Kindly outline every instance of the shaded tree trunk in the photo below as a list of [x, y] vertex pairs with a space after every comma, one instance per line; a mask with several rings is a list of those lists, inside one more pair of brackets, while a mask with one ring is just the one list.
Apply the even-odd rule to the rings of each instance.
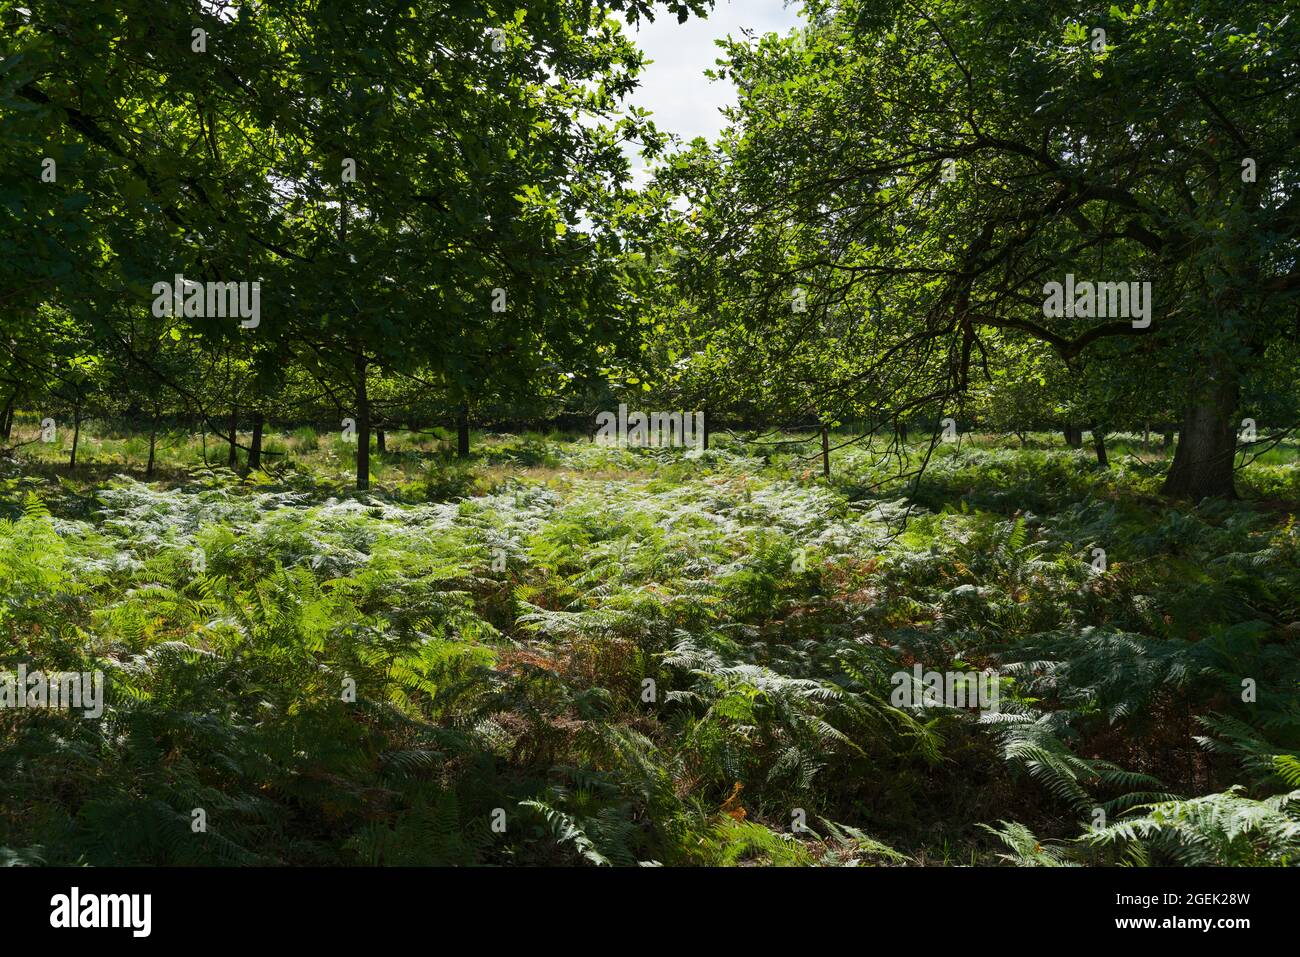
[[702, 409], [702, 448], [707, 451], [709, 447], [709, 425], [710, 419], [706, 402]]
[[0, 437], [6, 442], [10, 441], [12, 434], [12, 429], [14, 417], [14, 407], [17, 396], [17, 391], [6, 401], [2, 415], [0, 415]]
[[250, 471], [260, 468], [265, 417], [263, 411], [259, 410], [253, 414], [253, 427], [247, 464]]
[[232, 470], [236, 468], [238, 464], [238, 447], [237, 443], [238, 433], [238, 406], [233, 406], [231, 412], [229, 426], [229, 448], [227, 462], [227, 466]]
[[1063, 429], [1065, 441], [1068, 447], [1075, 449], [1082, 448], [1083, 444], [1082, 428], [1072, 425], [1068, 425]]
[[1094, 424], [1090, 430], [1092, 434], [1094, 448], [1098, 464], [1103, 468], [1108, 468], [1109, 465], [1107, 452], [1105, 444], [1105, 431]]
[[151, 423], [149, 439], [149, 449], [145, 475], [146, 479], [153, 476], [155, 465], [156, 442], [157, 420], [157, 413], [151, 416]]
[[830, 459], [829, 430], [827, 426], [823, 425], [821, 429], [821, 439], [823, 470], [823, 477], [829, 479], [830, 475]]
[[1161, 491], [1167, 496], [1196, 500], [1207, 497], [1235, 498], [1234, 463], [1237, 441], [1236, 423], [1234, 419], [1239, 393], [1239, 382], [1230, 371], [1221, 369], [1211, 373], [1211, 378], [1203, 390], [1191, 399], [1184, 414], [1173, 460]]
[[74, 406], [74, 434], [70, 457], [69, 469], [76, 468], [76, 461], [78, 448], [81, 417], [80, 410], [81, 406], [79, 400]]
[[356, 391], [357, 410], [356, 419], [356, 437], [357, 443], [356, 466], [357, 473], [356, 486], [359, 491], [369, 490], [370, 426], [370, 409], [367, 386], [367, 359], [362, 355], [358, 355], [355, 366], [357, 378]]
[[376, 429], [376, 451], [381, 454], [387, 453], [385, 429]]
[[457, 457], [462, 458], [468, 458], [470, 453], [469, 411], [467, 403], [462, 402], [457, 412]]
[[1174, 437], [1174, 432], [1171, 430], [1164, 430], [1162, 437], [1162, 442], [1161, 447], [1162, 451], [1166, 451], [1173, 445]]

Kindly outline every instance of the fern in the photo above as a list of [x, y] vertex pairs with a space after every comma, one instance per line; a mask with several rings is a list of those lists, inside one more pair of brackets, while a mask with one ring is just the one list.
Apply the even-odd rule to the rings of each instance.
[[1300, 859], [1300, 790], [1258, 801], [1243, 796], [1241, 787], [1233, 787], [1224, 792], [1182, 801], [1168, 801], [1144, 805], [1135, 810], [1144, 812], [1090, 832], [1084, 839], [1095, 845], [1113, 848], [1139, 863], [1169, 862], [1191, 866], [1248, 866], [1293, 864]]

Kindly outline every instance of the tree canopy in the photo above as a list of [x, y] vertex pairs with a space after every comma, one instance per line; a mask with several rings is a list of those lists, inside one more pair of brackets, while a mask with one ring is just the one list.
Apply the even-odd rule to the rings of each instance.
[[[235, 462], [239, 424], [271, 414], [349, 420], [358, 428], [357, 485], [367, 487], [371, 430], [452, 416], [461, 425], [501, 410], [547, 418], [629, 388], [763, 425], [855, 422], [905, 432], [907, 421], [976, 420], [1020, 432], [1032, 426], [1175, 429], [1180, 437], [1164, 490], [1175, 496], [1232, 495], [1239, 423], [1248, 415], [1284, 431], [1296, 423], [1300, 203], [1296, 191], [1298, 23], [1265, 2], [1166, 0], [1126, 5], [986, 0], [811, 0], [791, 33], [725, 40], [715, 75], [739, 90], [720, 139], [675, 148], [645, 112], [626, 105], [645, 63], [627, 28], [657, 14], [684, 19], [707, 12], [706, 0], [487, 2], [168, 4], [46, 1], [0, 4], [6, 39], [0, 85], [0, 312], [8, 406], [48, 400], [78, 418], [85, 403], [145, 417], [184, 412], [228, 439]], [[630, 177], [629, 143], [657, 165], [653, 181], [638, 189]]]
[[[689, 203], [667, 226], [678, 248], [679, 293], [739, 361], [738, 377], [759, 382], [776, 409], [892, 419], [926, 411], [934, 418], [959, 410], [980, 383], [1024, 374], [1022, 341], [1054, 353], [1068, 370], [1102, 366], [1087, 376], [1094, 416], [1111, 423], [1165, 417], [1171, 389], [1183, 437], [1165, 487], [1173, 495], [1229, 494], [1240, 408], [1267, 408], [1278, 423], [1294, 424], [1295, 370], [1300, 282], [1296, 149], [1300, 143], [1297, 50], [1300, 24], [1269, 3], [1155, 2], [1133, 5], [956, 1], [929, 4], [816, 0], [807, 7], [807, 26], [785, 37], [732, 40], [719, 70], [741, 93], [718, 144], [697, 143], [665, 169], [660, 185]], [[1076, 281], [1148, 288], [1147, 315], [1107, 316], [1102, 297], [1065, 310], [1047, 307], [1047, 284]]]

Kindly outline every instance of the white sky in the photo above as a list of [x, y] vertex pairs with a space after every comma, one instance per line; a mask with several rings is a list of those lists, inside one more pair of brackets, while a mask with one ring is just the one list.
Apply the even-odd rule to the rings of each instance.
[[[656, 125], [662, 132], [678, 134], [685, 143], [699, 135], [713, 141], [724, 123], [719, 108], [735, 103], [735, 90], [729, 81], [711, 81], [702, 74], [714, 65], [721, 52], [713, 41], [729, 35], [739, 37], [746, 28], [761, 34], [771, 32], [784, 33], [799, 22], [799, 0], [772, 0], [717, 0], [707, 19], [692, 17], [685, 23], [678, 23], [675, 16], [661, 9], [655, 21], [627, 31], [652, 61], [641, 74], [639, 89], [629, 99], [629, 103], [653, 112]], [[632, 160], [639, 181], [640, 156]]]

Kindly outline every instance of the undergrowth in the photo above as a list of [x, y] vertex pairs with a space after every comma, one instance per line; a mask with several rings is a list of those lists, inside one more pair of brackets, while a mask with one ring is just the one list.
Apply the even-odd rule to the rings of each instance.
[[[840, 454], [830, 485], [812, 475], [798, 447], [760, 456], [734, 440], [707, 451], [629, 450], [531, 437], [486, 441], [469, 463], [394, 451], [389, 484], [370, 494], [344, 493], [326, 461], [295, 461], [251, 477], [192, 464], [179, 477], [148, 484], [125, 474], [95, 482], [9, 462], [0, 478], [0, 663], [50, 671], [103, 671], [109, 689], [102, 719], [62, 711], [0, 710], [0, 859], [16, 864], [970, 864], [1295, 864], [1300, 853], [1300, 535], [1288, 510], [1245, 502], [1174, 506], [1155, 497], [1156, 477], [1139, 459], [1098, 470], [1081, 453], [1030, 448], [943, 449], [916, 484], [864, 451]], [[940, 671], [997, 673], [998, 711], [894, 706], [891, 676], [919, 665]], [[1256, 498], [1283, 498], [1295, 489], [1294, 464], [1256, 464], [1242, 474]]]

